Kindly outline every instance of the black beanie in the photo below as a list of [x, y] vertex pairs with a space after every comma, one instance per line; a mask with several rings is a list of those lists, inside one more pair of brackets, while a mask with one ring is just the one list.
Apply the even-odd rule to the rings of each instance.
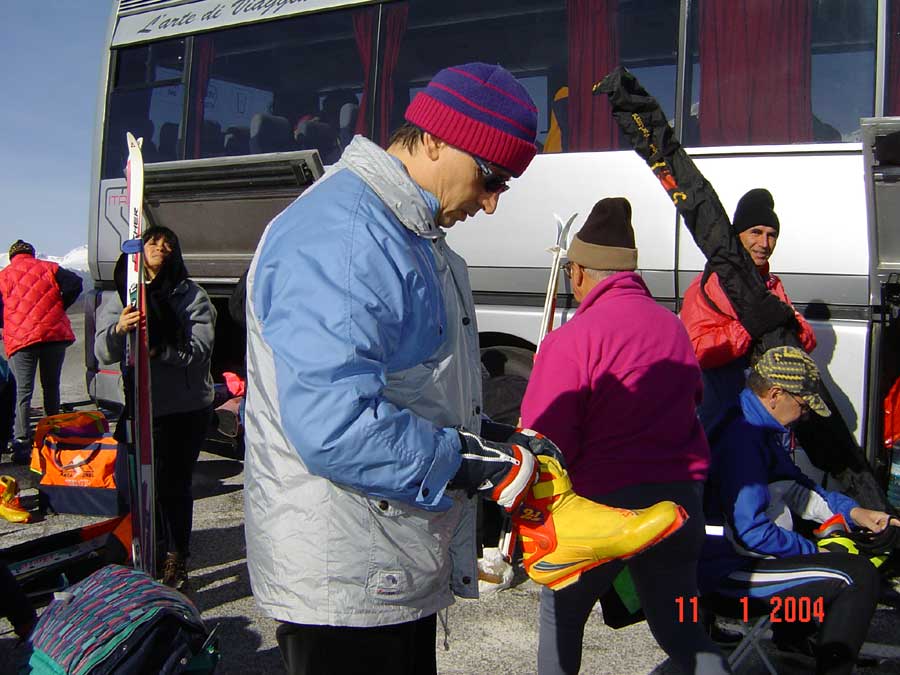
[[770, 192], [763, 188], [756, 188], [749, 191], [741, 197], [736, 208], [733, 219], [733, 230], [738, 234], [754, 226], [761, 225], [772, 227], [778, 233], [780, 229], [779, 220], [774, 210], [774, 200]]
[[617, 197], [601, 199], [593, 208], [584, 224], [574, 238], [567, 252], [567, 259], [584, 267], [601, 270], [635, 270], [637, 265], [637, 253], [631, 221], [632, 207], [626, 198]]
[[35, 257], [35, 249], [31, 244], [19, 239], [11, 245], [8, 255], [10, 260], [15, 256], [19, 254], [27, 254]]

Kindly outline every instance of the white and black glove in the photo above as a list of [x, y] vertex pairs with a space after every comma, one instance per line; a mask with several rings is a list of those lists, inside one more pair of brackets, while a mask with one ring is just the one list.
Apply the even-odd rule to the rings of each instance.
[[453, 488], [465, 489], [470, 496], [477, 493], [497, 503], [508, 512], [514, 512], [522, 503], [538, 476], [538, 466], [533, 455], [544, 454], [552, 456], [562, 461], [562, 457], [557, 447], [545, 437], [531, 430], [515, 429], [504, 442], [492, 441], [466, 431], [458, 430], [462, 446], [462, 464], [449, 485]]
[[536, 477], [537, 468], [534, 456], [526, 447], [512, 443], [489, 441], [468, 431], [458, 430], [462, 446], [461, 452], [462, 462], [458, 471], [449, 484], [450, 487], [464, 489], [471, 496], [477, 493], [497, 503], [509, 512], [513, 512], [520, 506]]

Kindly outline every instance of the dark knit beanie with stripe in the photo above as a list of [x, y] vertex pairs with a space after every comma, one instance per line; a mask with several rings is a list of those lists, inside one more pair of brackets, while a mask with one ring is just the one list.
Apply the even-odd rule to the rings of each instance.
[[567, 259], [587, 268], [608, 271], [634, 271], [637, 267], [637, 251], [631, 219], [632, 209], [628, 200], [622, 197], [603, 198], [596, 203], [584, 224], [574, 238], [567, 252]]
[[35, 256], [35, 248], [29, 243], [20, 239], [12, 244], [8, 252], [8, 256], [10, 260], [15, 256], [21, 254], [26, 254], [31, 256]]
[[537, 120], [537, 109], [530, 95], [514, 76], [501, 66], [482, 63], [470, 63], [443, 69], [436, 74], [423, 91], [417, 94], [405, 112], [405, 119], [454, 147], [501, 167], [517, 177], [522, 174], [536, 153], [535, 141]]

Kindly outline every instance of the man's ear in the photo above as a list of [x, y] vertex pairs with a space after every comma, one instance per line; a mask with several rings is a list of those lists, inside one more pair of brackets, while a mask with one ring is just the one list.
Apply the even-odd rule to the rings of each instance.
[[774, 410], [776, 406], [779, 395], [783, 393], [783, 390], [777, 386], [773, 386], [768, 390], [766, 397], [766, 403], [769, 408]]
[[424, 150], [426, 156], [433, 161], [436, 161], [439, 157], [441, 152], [446, 145], [446, 143], [427, 132], [423, 133], [422, 143]]
[[570, 266], [571, 279], [570, 279], [572, 287], [581, 286], [583, 282], [584, 278], [584, 269], [578, 264], [573, 262]]

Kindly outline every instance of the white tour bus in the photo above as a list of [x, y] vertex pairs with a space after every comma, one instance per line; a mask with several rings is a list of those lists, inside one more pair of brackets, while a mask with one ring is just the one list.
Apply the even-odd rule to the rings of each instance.
[[[746, 189], [765, 186], [773, 193], [782, 228], [772, 267], [815, 328], [819, 345], [815, 352], [840, 411], [882, 472], [890, 455], [882, 452], [880, 402], [898, 371], [893, 358], [881, 358], [890, 311], [882, 312], [882, 285], [891, 262], [877, 257], [876, 178], [861, 119], [900, 115], [900, 0], [796, 0], [790, 15], [774, 14], [775, 1], [759, 0], [743, 15], [726, 0], [412, 0], [393, 2], [353, 0], [120, 0], [113, 10], [100, 90], [89, 233], [90, 268], [95, 282], [87, 326], [104, 293], [113, 292], [112, 271], [125, 235], [125, 131], [144, 137], [148, 218], [178, 232], [191, 275], [208, 289], [219, 310], [214, 370], [241, 368], [243, 331], [230, 320], [226, 303], [268, 220], [315, 179], [356, 132], [384, 145], [412, 96], [442, 67], [472, 60], [503, 64], [520, 79], [539, 107], [539, 153], [523, 177], [513, 181], [494, 216], [481, 215], [451, 230], [449, 240], [469, 263], [483, 348], [493, 350], [488, 373], [526, 376], [536, 341], [558, 215], [565, 219], [577, 211], [576, 231], [598, 198], [622, 195], [632, 202], [640, 271], [656, 299], [677, 312], [688, 284], [705, 263], [663, 190], [613, 126], [605, 99], [590, 96], [591, 85], [619, 63], [629, 68], [662, 105], [679, 136], [730, 212]], [[119, 371], [97, 368], [88, 339], [89, 391], [100, 400], [121, 399]], [[562, 280], [557, 321], [563, 321], [574, 307]], [[871, 120], [870, 136], [890, 121]]]

